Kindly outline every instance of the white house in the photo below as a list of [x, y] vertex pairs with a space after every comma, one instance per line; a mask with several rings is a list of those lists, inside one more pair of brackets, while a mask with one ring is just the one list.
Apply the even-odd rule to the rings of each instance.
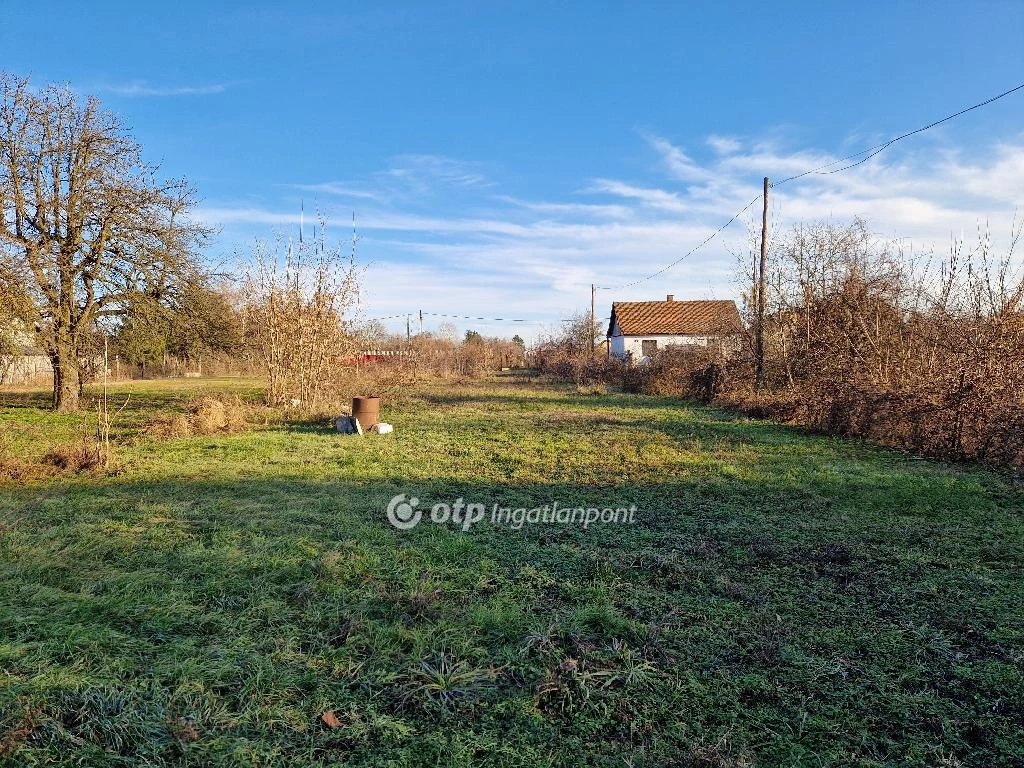
[[658, 350], [671, 345], [706, 345], [717, 342], [728, 342], [744, 329], [735, 301], [728, 300], [675, 301], [671, 294], [663, 301], [629, 302], [613, 302], [609, 326], [610, 354], [620, 358], [630, 358], [637, 361], [651, 356]]

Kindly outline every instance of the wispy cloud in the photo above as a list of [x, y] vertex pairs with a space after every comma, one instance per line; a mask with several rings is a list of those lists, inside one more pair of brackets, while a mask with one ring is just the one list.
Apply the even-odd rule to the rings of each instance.
[[708, 179], [709, 175], [708, 169], [697, 164], [679, 147], [672, 144], [669, 140], [647, 132], [640, 133], [651, 147], [655, 149], [661, 157], [662, 161], [674, 178], [681, 181], [702, 181]]
[[618, 218], [628, 218], [632, 213], [629, 206], [618, 204], [607, 204], [563, 202], [531, 201], [508, 195], [495, 195], [494, 199], [501, 202], [508, 203], [523, 209], [545, 214], [559, 216], [575, 214], [591, 217]]
[[482, 171], [479, 163], [463, 161], [440, 155], [424, 154], [398, 155], [392, 158], [387, 169], [380, 174], [383, 178], [398, 182], [418, 192], [431, 191], [438, 185], [465, 188], [489, 186], [490, 183]]
[[717, 154], [731, 154], [737, 152], [742, 146], [739, 140], [729, 137], [720, 136], [712, 134], [705, 140], [707, 145], [713, 149]]
[[382, 193], [354, 187], [341, 182], [331, 182], [304, 184], [291, 184], [292, 188], [317, 194], [324, 194], [339, 197], [369, 200], [380, 201], [385, 200], [385, 195]]
[[[661, 174], [638, 181], [613, 178], [595, 178], [564, 200], [534, 199], [498, 194], [476, 164], [445, 161], [394, 162], [357, 182], [327, 182], [319, 191], [362, 192], [369, 209], [358, 209], [361, 257], [374, 264], [367, 273], [367, 311], [388, 315], [414, 307], [463, 314], [514, 316], [553, 321], [576, 310], [589, 300], [589, 284], [621, 285], [663, 268], [704, 240], [760, 191], [760, 176], [778, 178], [835, 160], [838, 154], [811, 150], [794, 153], [778, 143], [709, 137], [700, 143], [707, 157], [689, 156], [663, 139], [647, 143], [665, 161]], [[772, 190], [771, 220], [776, 232], [800, 221], [865, 217], [880, 236], [910, 237], [916, 249], [945, 250], [951, 235], [972, 234], [979, 223], [990, 221], [996, 239], [1008, 230], [1015, 209], [1024, 210], [1024, 137], [966, 152], [932, 146], [883, 154], [843, 174], [809, 176]], [[599, 301], [642, 299], [673, 293], [682, 299], [737, 296], [737, 257], [749, 247], [749, 227], [759, 227], [759, 209], [755, 207], [712, 242], [655, 280], [627, 289], [599, 293]], [[205, 221], [226, 226], [233, 234], [298, 226], [298, 203], [290, 210], [244, 206], [211, 207], [199, 212]], [[424, 198], [409, 194], [411, 176], [431, 190]], [[456, 205], [438, 195], [449, 187], [459, 191]], [[347, 221], [347, 203], [335, 202], [337, 221]], [[321, 201], [330, 218], [332, 201]]]
[[120, 84], [106, 84], [97, 86], [93, 89], [98, 92], [103, 92], [125, 97], [166, 97], [200, 95], [213, 95], [222, 93], [227, 90], [228, 84], [218, 83], [205, 85], [173, 86], [155, 86], [141, 80]]
[[422, 199], [463, 194], [473, 194], [493, 185], [482, 170], [482, 164], [433, 154], [404, 154], [390, 157], [385, 168], [355, 179], [296, 183], [288, 185], [295, 189], [335, 197], [371, 201], [384, 205], [411, 205]]
[[644, 205], [661, 210], [680, 212], [684, 212], [692, 208], [677, 193], [656, 188], [641, 187], [621, 181], [605, 179], [597, 179], [584, 191], [600, 194], [608, 194], [620, 197], [639, 201]]

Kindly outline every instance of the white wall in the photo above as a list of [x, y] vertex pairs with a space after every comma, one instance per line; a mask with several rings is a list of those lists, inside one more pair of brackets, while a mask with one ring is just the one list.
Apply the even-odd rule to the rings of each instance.
[[643, 358], [642, 345], [643, 340], [655, 340], [659, 350], [671, 345], [694, 345], [707, 346], [710, 336], [651, 334], [642, 336], [624, 336], [620, 335], [611, 337], [611, 354], [621, 358], [632, 352], [633, 360], [638, 362]]
[[19, 356], [0, 359], [0, 384], [13, 385], [26, 385], [52, 379], [53, 372], [52, 365], [48, 357], [39, 355]]
[[625, 356], [624, 336], [620, 335], [610, 337], [610, 355], [621, 358]]

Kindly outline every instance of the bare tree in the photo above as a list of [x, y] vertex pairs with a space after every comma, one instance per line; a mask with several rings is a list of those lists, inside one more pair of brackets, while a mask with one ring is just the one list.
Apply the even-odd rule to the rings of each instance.
[[193, 271], [194, 257], [207, 232], [187, 217], [194, 204], [194, 190], [183, 180], [159, 181], [155, 167], [143, 162], [140, 149], [116, 116], [102, 109], [97, 98], [79, 99], [69, 88], [51, 85], [35, 91], [27, 80], [0, 73], [0, 260], [0, 284], [22, 286], [31, 304], [30, 323], [54, 366], [53, 405], [59, 411], [77, 411], [81, 384], [80, 365], [84, 344], [98, 319], [126, 312], [126, 296], [135, 293], [161, 294], [171, 288], [179, 276]]
[[565, 377], [571, 377], [579, 384], [589, 377], [590, 363], [592, 359], [592, 345], [594, 340], [604, 335], [604, 330], [600, 323], [591, 319], [589, 310], [580, 310], [561, 322], [560, 326], [541, 333], [540, 338], [534, 348], [533, 356], [539, 367], [546, 372]]

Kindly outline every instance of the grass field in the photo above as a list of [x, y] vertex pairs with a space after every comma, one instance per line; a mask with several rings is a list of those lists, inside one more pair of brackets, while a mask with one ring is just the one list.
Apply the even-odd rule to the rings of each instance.
[[[414, 391], [383, 407], [395, 434], [346, 438], [315, 424], [274, 423], [241, 433], [156, 441], [146, 437], [144, 423], [158, 411], [179, 410], [196, 387], [259, 395], [251, 381], [136, 384], [120, 424], [116, 470], [0, 487], [0, 765], [733, 766], [1024, 765], [1024, 496], [997, 475], [982, 470], [917, 460], [850, 441], [813, 436], [668, 399], [620, 395], [582, 396], [570, 389], [505, 381]], [[467, 531], [425, 520], [408, 532], [388, 525], [384, 507], [399, 492], [417, 496], [423, 505], [462, 499], [506, 506], [638, 507], [633, 525], [537, 523], [518, 530], [481, 521]], [[42, 411], [45, 394], [1, 393], [0, 420], [8, 450], [31, 456], [74, 436], [82, 419]]]

